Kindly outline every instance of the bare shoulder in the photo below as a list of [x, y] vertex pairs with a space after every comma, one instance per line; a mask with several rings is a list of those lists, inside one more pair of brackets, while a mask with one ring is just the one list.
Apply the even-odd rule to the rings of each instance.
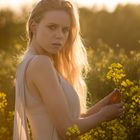
[[48, 73], [48, 75], [53, 75], [51, 74], [55, 72], [55, 70], [53, 64], [51, 60], [48, 56], [43, 55], [39, 55], [35, 57], [34, 57], [30, 63], [26, 72], [27, 76], [27, 78], [33, 79], [32, 78], [37, 76], [40, 75], [40, 76]]
[[39, 67], [40, 69], [40, 66], [44, 66], [43, 67], [47, 65], [47, 66], [52, 65], [51, 59], [47, 56], [43, 55], [36, 55], [38, 56], [34, 57], [30, 64], [31, 69], [32, 67], [35, 68]]
[[54, 67], [53, 66], [51, 59], [47, 56], [43, 55], [39, 55], [35, 57], [34, 57], [32, 61], [30, 62], [29, 69], [31, 69], [31, 71], [36, 71], [36, 69], [40, 69], [42, 72], [44, 68], [48, 68], [47, 69], [50, 67]]

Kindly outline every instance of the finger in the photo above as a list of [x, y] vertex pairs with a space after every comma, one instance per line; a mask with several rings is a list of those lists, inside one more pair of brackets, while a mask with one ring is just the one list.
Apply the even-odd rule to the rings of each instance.
[[110, 92], [107, 96], [109, 97], [113, 97], [112, 96], [114, 93], [114, 91]]
[[125, 109], [121, 108], [120, 107], [119, 112], [124, 112], [124, 110]]
[[125, 113], [125, 109], [123, 108], [122, 107], [119, 111], [119, 114], [124, 114]]
[[118, 116], [122, 116], [125, 112], [126, 111], [121, 111], [123, 112], [118, 113]]
[[125, 113], [124, 109], [120, 109], [118, 112], [117, 116], [120, 116], [124, 114]]
[[116, 88], [115, 91], [116, 92], [122, 93], [122, 91], [118, 88]]
[[121, 106], [122, 108], [124, 104], [125, 103], [121, 102], [116, 104], [115, 105], [120, 108]]
[[118, 112], [117, 117], [119, 117], [123, 115], [123, 112], [119, 113]]

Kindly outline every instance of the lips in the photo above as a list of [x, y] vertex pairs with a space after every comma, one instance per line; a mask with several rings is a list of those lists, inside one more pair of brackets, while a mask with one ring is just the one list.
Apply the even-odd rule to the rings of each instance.
[[60, 43], [54, 43], [51, 45], [55, 46], [59, 46], [58, 47], [63, 45]]

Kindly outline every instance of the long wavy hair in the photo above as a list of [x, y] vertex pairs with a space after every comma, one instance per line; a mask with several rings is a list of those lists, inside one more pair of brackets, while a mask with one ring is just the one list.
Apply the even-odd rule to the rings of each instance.
[[89, 67], [87, 57], [87, 53], [82, 41], [82, 39], [80, 33], [79, 17], [78, 10], [76, 6], [72, 1], [68, 0], [41, 0], [36, 5], [31, 13], [27, 23], [27, 30], [29, 41], [29, 45], [32, 40], [33, 34], [31, 30], [31, 22], [34, 21], [37, 23], [39, 23], [43, 17], [45, 12], [52, 10], [63, 10], [67, 12], [70, 16], [71, 20], [71, 26], [69, 34], [68, 39], [65, 45], [61, 50], [60, 52], [54, 55], [53, 56], [54, 65], [56, 69], [65, 79], [69, 81], [69, 82], [74, 88], [79, 96], [81, 108], [81, 112], [85, 112], [86, 108], [87, 87], [85, 83], [84, 79], [86, 76], [89, 69]]

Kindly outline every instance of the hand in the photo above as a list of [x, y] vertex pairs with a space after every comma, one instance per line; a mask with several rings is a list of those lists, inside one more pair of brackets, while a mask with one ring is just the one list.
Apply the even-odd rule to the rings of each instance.
[[100, 114], [100, 118], [101, 117], [103, 121], [108, 121], [116, 117], [118, 117], [124, 113], [123, 105], [122, 101], [121, 103], [115, 104], [106, 105], [106, 106], [101, 109], [98, 113]]
[[114, 90], [109, 94], [99, 101], [100, 102], [100, 106], [103, 107], [110, 104], [119, 103], [121, 102], [122, 93], [118, 90], [120, 89], [116, 89]]
[[112, 94], [110, 101], [109, 102], [109, 104], [120, 103], [122, 99], [122, 94], [119, 89], [115, 89], [113, 92], [113, 96]]
[[[96, 113], [102, 109], [104, 107], [111, 104], [115, 104], [121, 102], [121, 91], [120, 93], [118, 89], [116, 89], [102, 99], [89, 109], [88, 110], [86, 113], [81, 115], [83, 117], [88, 116], [92, 114]], [[118, 96], [116, 96], [117, 93]]]

